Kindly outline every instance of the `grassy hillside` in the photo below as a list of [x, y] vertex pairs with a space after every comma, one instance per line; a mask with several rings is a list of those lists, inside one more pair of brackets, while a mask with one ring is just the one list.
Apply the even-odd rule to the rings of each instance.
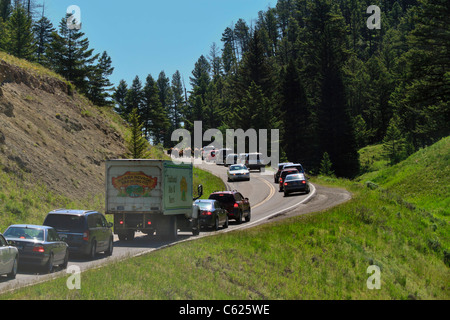
[[[129, 130], [124, 120], [109, 107], [97, 107], [82, 95], [78, 94], [76, 88], [60, 76], [40, 65], [0, 52], [0, 232], [4, 231], [10, 224], [19, 223], [41, 224], [48, 211], [58, 208], [83, 208], [104, 211], [104, 160], [124, 157], [127, 152], [126, 140], [129, 135]], [[211, 181], [217, 182], [214, 176], [199, 172], [194, 183], [207, 185]], [[162, 148], [149, 146], [151, 158], [162, 159], [166, 157]]]
[[[83, 208], [104, 211], [104, 159], [123, 158], [127, 152], [126, 142], [129, 132], [127, 125], [110, 107], [97, 107], [82, 95], [78, 94], [76, 88], [60, 76], [40, 65], [16, 58], [0, 51], [0, 233], [13, 223], [28, 223], [41, 224], [48, 211], [58, 208]], [[214, 176], [198, 171], [194, 183], [208, 185], [215, 188], [223, 188], [223, 183], [218, 185]], [[149, 146], [151, 159], [166, 159], [163, 148]]]
[[[362, 182], [371, 181], [387, 190], [400, 196], [405, 200], [444, 219], [449, 223], [450, 209], [450, 137], [447, 137], [433, 145], [414, 154], [404, 161], [391, 167], [385, 166], [380, 166], [379, 169], [361, 176], [358, 180]], [[379, 155], [373, 158], [380, 159]]]
[[[353, 200], [325, 211], [271, 223], [246, 230], [232, 232], [185, 243], [133, 259], [83, 273], [81, 290], [69, 291], [65, 285], [65, 278], [23, 289], [1, 297], [5, 299], [450, 299], [448, 284], [450, 279], [449, 226], [440, 209], [433, 213], [428, 210], [439, 207], [430, 200], [422, 205], [420, 199], [415, 204], [408, 201], [402, 195], [411, 178], [405, 172], [427, 159], [433, 159], [439, 163], [448, 157], [448, 138], [435, 145], [423, 150], [397, 165], [397, 169], [385, 178], [385, 169], [370, 176], [371, 180], [380, 184], [378, 188], [367, 187], [366, 183], [326, 178], [316, 178], [313, 182], [348, 188], [353, 194]], [[381, 270], [381, 290], [371, 290], [367, 289], [367, 267], [377, 265]], [[429, 192], [436, 202], [443, 204], [450, 194], [443, 189], [445, 193]], [[426, 184], [428, 188], [440, 187], [440, 180], [431, 180]], [[426, 165], [428, 176], [440, 176]], [[400, 179], [396, 173], [403, 175], [405, 179]], [[412, 193], [404, 195], [409, 198]]]

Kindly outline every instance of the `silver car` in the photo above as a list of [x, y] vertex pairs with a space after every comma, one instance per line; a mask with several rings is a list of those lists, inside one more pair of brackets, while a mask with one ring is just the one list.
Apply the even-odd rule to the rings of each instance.
[[10, 246], [7, 241], [1, 233], [0, 235], [0, 276], [6, 274], [9, 278], [13, 279], [16, 277], [18, 266], [18, 250], [15, 246]]
[[239, 180], [245, 180], [249, 181], [250, 179], [250, 173], [248, 169], [245, 165], [241, 164], [237, 164], [235, 165], [231, 165], [228, 170], [227, 173], [228, 178], [228, 182]]

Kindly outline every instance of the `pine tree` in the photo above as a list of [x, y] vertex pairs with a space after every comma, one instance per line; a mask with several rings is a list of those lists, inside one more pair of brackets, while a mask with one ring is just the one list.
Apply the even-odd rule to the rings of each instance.
[[398, 116], [394, 115], [389, 124], [386, 135], [383, 141], [383, 149], [387, 158], [390, 160], [390, 164], [393, 165], [397, 163], [402, 160], [405, 152], [405, 143], [406, 141], [403, 136], [400, 129], [400, 121]]
[[173, 101], [172, 107], [169, 113], [169, 118], [171, 122], [171, 126], [173, 130], [180, 128], [182, 118], [181, 114], [183, 107], [185, 103], [184, 98], [184, 90], [183, 86], [180, 72], [178, 70], [173, 74], [171, 83], [172, 87]]
[[235, 25], [234, 30], [234, 36], [239, 49], [236, 51], [240, 52], [240, 56], [242, 56], [247, 52], [249, 44], [250, 39], [250, 35], [249, 28], [246, 23], [243, 19], [239, 19]]
[[45, 60], [45, 57], [44, 57], [48, 43], [52, 40], [52, 34], [55, 30], [52, 24], [49, 19], [42, 15], [41, 19], [34, 24], [33, 29], [36, 39], [36, 45], [37, 45], [35, 54], [37, 62], [42, 64]]
[[300, 162], [305, 166], [311, 168], [314, 162], [313, 155], [314, 142], [313, 131], [313, 123], [312, 114], [303, 82], [300, 75], [300, 71], [292, 58], [281, 76], [281, 83], [280, 88], [281, 98], [280, 108], [283, 114], [283, 136], [283, 148], [287, 157], [291, 161]]
[[149, 157], [148, 146], [148, 141], [144, 137], [142, 131], [143, 125], [140, 120], [139, 114], [136, 108], [132, 110], [129, 116], [130, 130], [130, 136], [127, 141], [128, 146], [129, 150], [129, 156], [133, 159], [145, 159]]
[[128, 90], [125, 96], [125, 106], [123, 114], [125, 120], [130, 121], [130, 116], [134, 109], [140, 116], [140, 110], [142, 110], [143, 98], [142, 84], [138, 76], [136, 76], [133, 81], [131, 86]]
[[7, 21], [9, 18], [12, 11], [11, 2], [11, 0], [0, 0], [0, 51], [7, 51], [8, 39], [8, 26]]
[[224, 46], [221, 59], [222, 61], [223, 68], [225, 75], [232, 74], [236, 72], [236, 64], [237, 66], [236, 59], [232, 46], [230, 43], [225, 43]]
[[223, 42], [222, 59], [224, 73], [227, 75], [230, 74], [235, 74], [237, 70], [237, 62], [238, 62], [236, 50], [237, 51], [234, 31], [228, 26], [222, 34], [221, 42]]
[[0, 51], [5, 51], [7, 50], [8, 38], [7, 27], [7, 23], [2, 19], [4, 18], [0, 17]]
[[4, 20], [2, 21], [7, 21], [9, 18], [12, 11], [12, 9], [11, 0], [0, 0], [0, 18]]
[[160, 128], [159, 138], [159, 142], [162, 142], [165, 147], [167, 147], [170, 145], [171, 131], [169, 130], [170, 126], [168, 115], [170, 114], [172, 108], [173, 102], [173, 96], [172, 89], [170, 85], [170, 79], [166, 76], [164, 71], [161, 71], [156, 82], [158, 89], [161, 105], [162, 107], [159, 116], [162, 122]]
[[109, 76], [113, 73], [114, 69], [112, 66], [112, 60], [105, 50], [99, 59], [98, 63], [91, 67], [89, 74], [89, 86], [87, 92], [87, 97], [95, 104], [99, 106], [105, 106], [109, 104], [108, 100], [110, 97], [109, 91], [112, 91], [112, 84], [109, 79]]
[[326, 151], [334, 165], [336, 176], [353, 177], [359, 172], [359, 160], [349, 108], [346, 100], [342, 69], [348, 57], [346, 27], [339, 9], [331, 0], [318, 0], [310, 3], [311, 14], [306, 20], [306, 53], [304, 59], [306, 76], [309, 80], [309, 90], [313, 96], [312, 100], [317, 109], [317, 129], [318, 145], [317, 154], [322, 154]]
[[190, 77], [190, 83], [193, 88], [198, 88], [197, 94], [202, 94], [203, 98], [207, 88], [211, 80], [210, 75], [211, 66], [205, 57], [205, 56], [201, 55], [201, 56], [195, 64], [194, 70], [192, 72], [192, 77]]
[[146, 82], [143, 91], [143, 101], [140, 113], [143, 120], [144, 128], [144, 132], [147, 138], [151, 136], [152, 138], [153, 144], [163, 143], [170, 126], [166, 111], [163, 106], [160, 99], [160, 92], [156, 82], [151, 75], [147, 75]]
[[208, 58], [211, 69], [212, 77], [213, 81], [217, 81], [222, 74], [222, 63], [221, 58], [219, 55], [219, 50], [215, 42], [211, 45], [210, 52]]
[[251, 114], [250, 121], [247, 128], [251, 128], [256, 130], [263, 129], [267, 129], [267, 130], [279, 128], [279, 124], [273, 105], [270, 101], [264, 94], [262, 88], [254, 82], [252, 82], [247, 91], [245, 96], [242, 101], [243, 105], [249, 110], [251, 110]]
[[334, 172], [332, 169], [333, 165], [330, 158], [329, 154], [326, 152], [324, 152], [320, 165], [319, 174], [325, 176], [334, 176]]
[[22, 5], [18, 4], [14, 9], [9, 19], [7, 24], [8, 30], [8, 34], [7, 51], [11, 54], [19, 58], [30, 60], [32, 60], [35, 49], [35, 41], [33, 32], [32, 27], [32, 20], [25, 10]]
[[79, 89], [84, 93], [87, 93], [89, 88], [89, 80], [94, 62], [98, 59], [99, 55], [97, 54], [93, 55], [93, 49], [89, 49], [89, 41], [87, 38], [83, 38], [85, 34], [79, 30], [75, 29], [69, 29], [67, 26], [67, 16], [61, 20], [59, 27], [59, 33], [53, 33], [52, 36], [53, 40], [52, 41], [47, 49], [47, 60], [52, 69], [73, 83]]
[[125, 113], [126, 115], [126, 97], [128, 90], [128, 86], [125, 80], [122, 79], [119, 83], [119, 84], [115, 89], [112, 97], [115, 102], [115, 111], [125, 119], [126, 118]]
[[449, 74], [450, 66], [450, 27], [448, 20], [450, 13], [450, 3], [445, 0], [419, 0], [415, 18], [415, 28], [408, 37], [408, 43], [411, 49], [405, 56], [407, 63], [407, 71], [403, 86], [399, 87], [392, 100], [397, 112], [401, 115], [404, 131], [412, 134], [413, 142], [416, 148], [430, 144], [450, 134], [450, 78]]
[[260, 31], [255, 31], [249, 43], [249, 47], [248, 52], [244, 55], [239, 72], [238, 86], [236, 89], [238, 90], [237, 94], [245, 94], [248, 88], [253, 82], [263, 90], [263, 94], [268, 98], [271, 99], [275, 88], [275, 77], [271, 66], [265, 53], [265, 50], [262, 41]]

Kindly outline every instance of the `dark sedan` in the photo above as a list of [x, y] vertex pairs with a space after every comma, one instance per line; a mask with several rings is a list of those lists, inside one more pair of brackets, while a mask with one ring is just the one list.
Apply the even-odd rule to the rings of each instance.
[[280, 192], [284, 190], [284, 181], [286, 176], [292, 174], [297, 174], [300, 172], [295, 168], [291, 168], [293, 169], [283, 169], [280, 174], [279, 179], [279, 190]]
[[295, 192], [302, 192], [309, 193], [310, 189], [309, 184], [304, 174], [303, 173], [300, 173], [296, 174], [291, 174], [286, 176], [284, 182], [284, 196], [288, 196], [290, 193]]
[[3, 235], [8, 241], [18, 249], [19, 253], [19, 267], [26, 266], [36, 267], [47, 273], [51, 273], [56, 265], [65, 269], [67, 267], [69, 254], [68, 246], [65, 242], [61, 241], [55, 229], [47, 226], [27, 225], [12, 225], [7, 228]]
[[205, 199], [199, 199], [193, 203], [199, 207], [199, 223], [201, 227], [211, 227], [215, 229], [213, 230], [218, 230], [220, 224], [224, 228], [228, 228], [228, 210], [224, 209], [220, 202], [215, 200]]

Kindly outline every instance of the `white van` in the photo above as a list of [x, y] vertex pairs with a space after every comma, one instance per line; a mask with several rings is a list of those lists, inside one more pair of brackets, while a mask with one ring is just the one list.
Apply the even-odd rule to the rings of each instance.
[[232, 153], [233, 154], [228, 154], [225, 161], [225, 165], [226, 167], [230, 165], [237, 164], [238, 164], [239, 156], [238, 154]]
[[248, 169], [251, 170], [259, 170], [261, 173], [261, 168], [265, 167], [263, 156], [261, 153], [246, 153], [244, 154], [240, 154], [239, 159], [239, 163], [245, 164]]

